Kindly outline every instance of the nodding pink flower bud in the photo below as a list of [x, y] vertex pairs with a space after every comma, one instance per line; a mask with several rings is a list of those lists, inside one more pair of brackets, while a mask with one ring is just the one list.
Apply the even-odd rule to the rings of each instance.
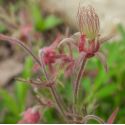
[[56, 55], [56, 54], [55, 50], [50, 47], [45, 47], [45, 49], [44, 47], [42, 51], [44, 52], [43, 60], [44, 59], [45, 64], [48, 64], [55, 63]]
[[94, 9], [92, 6], [88, 5], [87, 7], [83, 6], [84, 7], [79, 7], [77, 15], [78, 19], [78, 23], [81, 34], [81, 35], [85, 35], [89, 40], [93, 40], [94, 39], [98, 36], [100, 27], [99, 18]]
[[41, 108], [39, 106], [35, 106], [31, 108], [28, 108], [23, 114], [23, 118], [17, 123], [26, 124], [34, 124], [39, 122], [40, 118], [39, 108]]

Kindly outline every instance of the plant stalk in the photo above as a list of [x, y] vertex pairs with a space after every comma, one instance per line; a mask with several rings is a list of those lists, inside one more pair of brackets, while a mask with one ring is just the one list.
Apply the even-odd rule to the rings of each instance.
[[53, 96], [55, 100], [59, 110], [60, 110], [60, 112], [64, 117], [65, 115], [65, 113], [63, 109], [61, 103], [60, 105], [60, 100], [57, 94], [56, 90], [54, 86], [51, 86], [50, 88]]
[[[61, 104], [60, 98], [59, 97], [56, 91], [55, 85], [54, 87], [53, 85], [49, 87], [52, 94], [56, 102], [58, 109], [66, 121], [67, 123], [66, 117], [64, 116], [66, 116], [63, 108]], [[48, 74], [46, 71], [46, 69], [43, 58], [43, 54], [42, 50], [39, 54], [39, 58], [41, 58], [41, 60], [40, 60], [42, 68], [43, 68], [43, 72], [47, 81], [50, 83], [54, 81], [50, 81]]]
[[105, 124], [105, 123], [100, 117], [93, 115], [88, 115], [84, 117], [82, 121], [83, 124], [88, 124], [86, 123], [90, 120], [94, 120], [98, 122], [100, 124]]
[[75, 102], [77, 100], [78, 96], [78, 92], [81, 80], [82, 77], [84, 72], [85, 67], [87, 60], [87, 56], [85, 55], [82, 61], [82, 63], [77, 75], [74, 85], [75, 86], [74, 90]]

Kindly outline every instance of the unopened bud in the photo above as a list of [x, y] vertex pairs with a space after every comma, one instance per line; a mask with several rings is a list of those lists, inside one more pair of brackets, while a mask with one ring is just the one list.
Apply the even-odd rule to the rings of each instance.
[[23, 117], [18, 123], [23, 124], [28, 124], [26, 123], [30, 124], [34, 124], [39, 122], [40, 118], [40, 113], [39, 112], [40, 106], [35, 106], [31, 108], [28, 108], [23, 114], [22, 113]]

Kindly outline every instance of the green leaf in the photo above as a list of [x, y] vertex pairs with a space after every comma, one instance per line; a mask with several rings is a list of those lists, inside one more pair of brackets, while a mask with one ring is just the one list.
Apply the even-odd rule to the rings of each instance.
[[44, 27], [45, 30], [48, 30], [54, 28], [56, 26], [57, 26], [62, 23], [61, 19], [60, 19], [53, 15], [48, 16], [45, 20]]
[[52, 108], [48, 108], [50, 109], [46, 109], [46, 111], [44, 113], [43, 117], [46, 121], [48, 125], [49, 124], [57, 123], [58, 117], [58, 116], [54, 109]]
[[6, 117], [5, 115], [3, 122], [2, 120], [2, 123], [7, 124], [15, 124], [21, 119], [21, 115], [14, 115], [10, 113], [6, 113]]
[[102, 99], [107, 97], [116, 92], [117, 88], [118, 87], [114, 84], [108, 84], [110, 85], [106, 85], [103, 89], [102, 87], [100, 90], [99, 89], [97, 93], [95, 93], [95, 97]]
[[24, 66], [24, 69], [22, 73], [22, 77], [26, 79], [31, 77], [32, 75], [32, 71], [33, 63], [32, 56], [31, 58], [30, 56], [26, 58]]
[[37, 3], [33, 2], [31, 3], [33, 4], [30, 4], [31, 9], [30, 7], [32, 16], [36, 29], [41, 31], [42, 30], [44, 29], [44, 20], [42, 16], [41, 10]]
[[44, 18], [42, 15], [42, 13], [39, 5], [34, 0], [34, 3], [33, 1], [31, 5], [30, 3], [31, 10], [32, 14], [31, 12], [35, 26], [36, 29], [40, 31], [44, 31], [49, 30], [62, 23], [61, 19], [57, 18], [56, 16], [52, 15], [49, 16]]
[[95, 79], [93, 86], [93, 90], [94, 92], [101, 87], [101, 86], [104, 82], [108, 82], [106, 81], [107, 79], [107, 75], [102, 66], [101, 65], [101, 64], [98, 65], [99, 67], [98, 66], [99, 70], [98, 74]]
[[2, 97], [2, 102], [7, 109], [12, 113], [16, 115], [18, 115], [19, 111], [18, 106], [14, 98], [6, 91], [2, 89], [0, 89], [0, 97]]
[[91, 82], [89, 78], [87, 77], [85, 78], [83, 78], [82, 82], [83, 80], [82, 85], [82, 86], [85, 90], [86, 94], [87, 92], [88, 94], [91, 89]]
[[[29, 85], [27, 83], [23, 83], [23, 82], [18, 81], [15, 83], [15, 87], [16, 95], [17, 99], [20, 106], [20, 110], [23, 110], [25, 106], [26, 96], [27, 98], [27, 93], [29, 89]], [[31, 77], [32, 76], [32, 72], [33, 62], [31, 57], [27, 57], [24, 65], [24, 69], [22, 73], [22, 78], [27, 79]]]

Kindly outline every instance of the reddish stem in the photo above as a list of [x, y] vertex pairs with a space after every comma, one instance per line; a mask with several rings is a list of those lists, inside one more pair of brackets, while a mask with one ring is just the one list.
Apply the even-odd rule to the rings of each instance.
[[76, 100], [77, 99], [78, 93], [79, 88], [81, 79], [83, 75], [85, 66], [87, 59], [87, 55], [85, 55], [82, 61], [82, 63], [77, 75], [74, 86], [75, 86], [74, 90], [74, 94]]
[[[63, 108], [61, 104], [60, 98], [59, 97], [56, 91], [56, 89], [53, 84], [51, 87], [50, 85], [50, 90], [55, 100], [59, 110], [62, 115], [67, 122], [65, 115], [66, 116]], [[47, 81], [50, 83], [53, 81], [50, 81], [48, 74], [46, 71], [46, 69], [43, 58], [43, 54], [42, 50], [40, 54], [39, 52], [40, 55], [39, 55], [41, 59], [42, 60], [40, 60], [42, 68], [43, 68], [43, 72], [45, 76]]]
[[65, 115], [64, 109], [63, 109], [61, 104], [60, 101], [60, 100], [57, 94], [56, 90], [54, 86], [52, 86], [50, 87], [53, 97], [54, 95], [54, 98], [57, 104], [59, 110], [64, 117]]

